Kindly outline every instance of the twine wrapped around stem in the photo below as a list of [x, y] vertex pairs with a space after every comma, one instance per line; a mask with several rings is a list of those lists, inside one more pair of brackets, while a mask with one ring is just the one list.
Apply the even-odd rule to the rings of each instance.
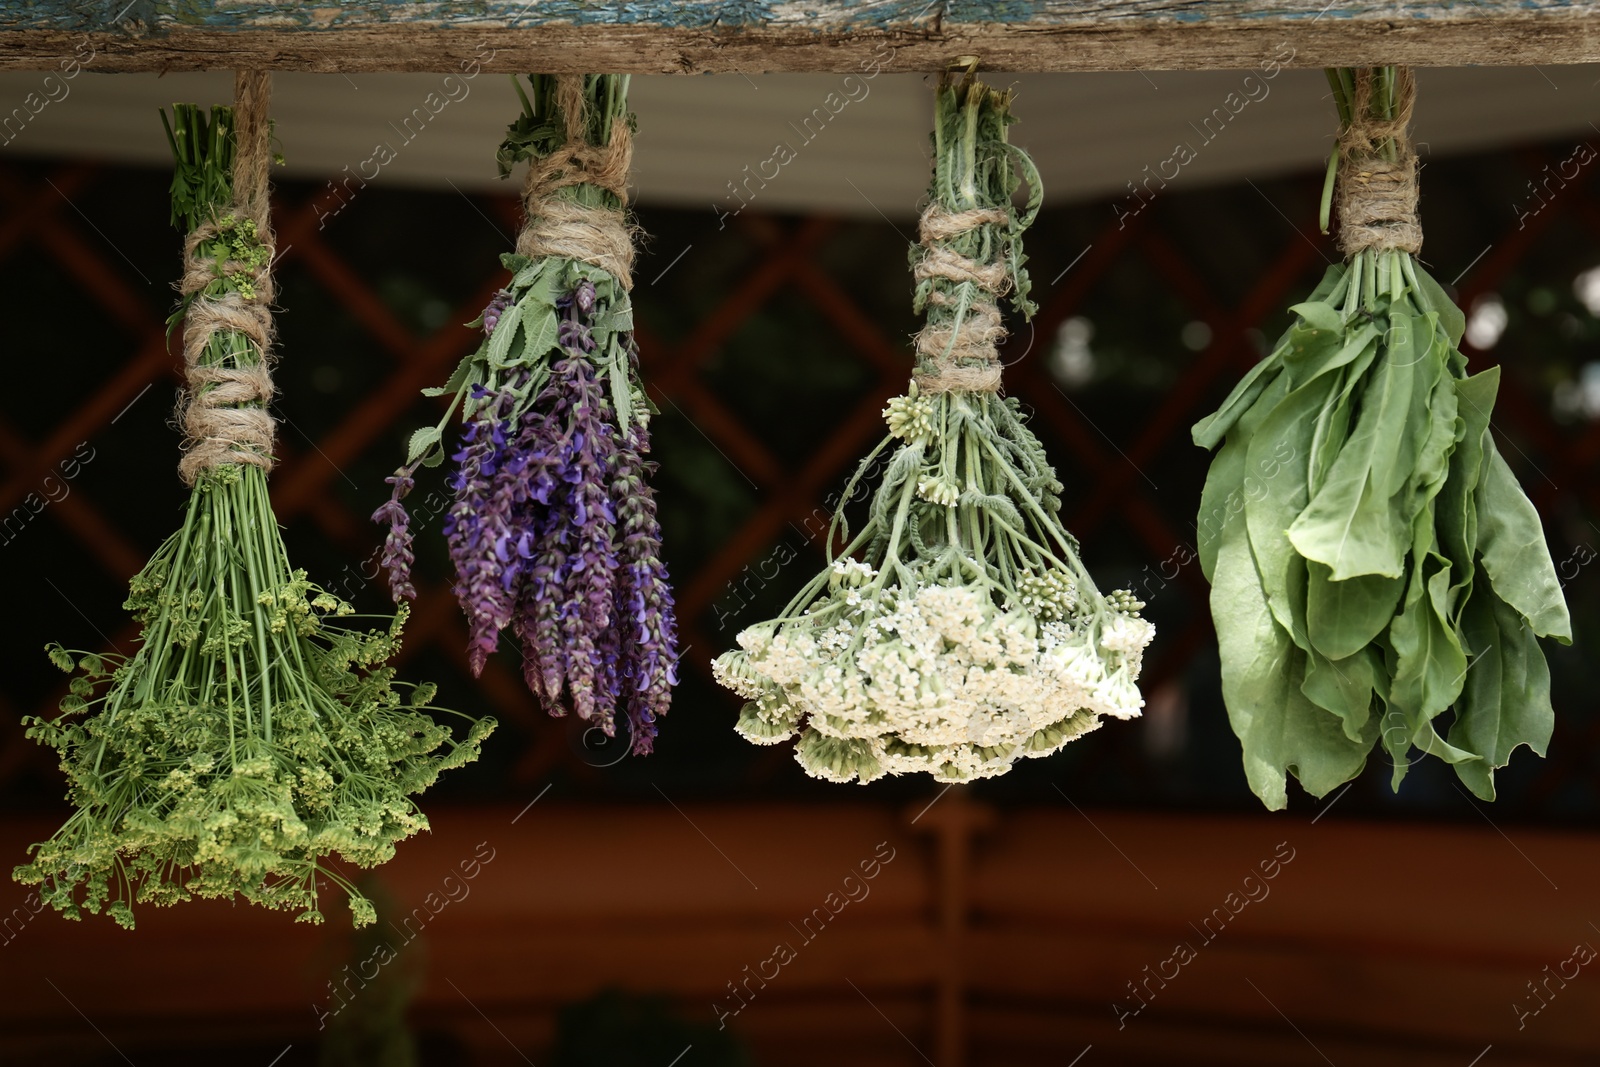
[[[1036, 215], [1043, 198], [1038, 175], [1026, 153], [1007, 143], [1005, 128], [1011, 121], [1011, 96], [977, 82], [969, 65], [965, 78], [958, 79], [953, 71], [941, 78], [936, 100], [933, 136], [934, 172], [911, 261], [915, 283], [913, 309], [927, 316], [914, 344], [913, 396], [949, 393], [999, 393], [1001, 386], [1001, 360], [996, 346], [1008, 336], [998, 307], [1003, 298], [1026, 318], [1034, 312], [1020, 236]], [[1029, 193], [1026, 205], [1018, 209], [1012, 199], [1025, 182]]]
[[953, 239], [985, 226], [1004, 226], [1010, 219], [1005, 209], [977, 208], [952, 213], [935, 199], [925, 210], [919, 222], [919, 244], [926, 250], [914, 266], [913, 275], [919, 284], [928, 279], [942, 279], [954, 285], [970, 285], [972, 294], [963, 312], [959, 307], [959, 299], [940, 287], [930, 288], [926, 303], [939, 307], [957, 307], [956, 315], [950, 322], [928, 322], [917, 335], [915, 348], [918, 358], [915, 380], [920, 391], [929, 395], [949, 391], [996, 392], [1000, 389], [1001, 373], [997, 344], [1006, 337], [997, 301], [1011, 289], [1011, 273], [1002, 262], [980, 262], [950, 247]]
[[[236, 74], [232, 218], [206, 220], [189, 233], [184, 243], [184, 269], [179, 288], [186, 302], [183, 331], [186, 390], [179, 404], [185, 440], [179, 471], [186, 484], [193, 486], [203, 472], [225, 464], [253, 465], [269, 472], [274, 464], [275, 421], [266, 408], [275, 393], [268, 367], [273, 331], [271, 304], [275, 293], [270, 272], [274, 249], [266, 171], [271, 160], [269, 120], [270, 74], [264, 71], [241, 71]], [[258, 262], [219, 261], [212, 253], [225, 228], [243, 223], [253, 226], [255, 240], [264, 251]], [[219, 276], [244, 277], [250, 295], [237, 291], [207, 293]], [[219, 333], [234, 336], [226, 362], [216, 360], [213, 341]]]
[[[565, 144], [546, 156], [530, 159], [522, 196], [526, 220], [516, 242], [516, 253], [531, 258], [562, 257], [597, 266], [614, 276], [625, 289], [631, 290], [635, 234], [626, 219], [627, 185], [632, 153], [632, 134], [626, 122], [613, 122], [606, 146], [591, 145], [586, 132], [589, 120], [583, 75], [561, 75], [557, 77], [557, 103], [565, 125]], [[589, 204], [558, 195], [561, 189], [579, 185], [592, 185], [616, 197], [618, 208]]]
[[1337, 187], [1340, 249], [1347, 257], [1364, 250], [1399, 250], [1414, 254], [1420, 250], [1423, 236], [1417, 214], [1417, 157], [1407, 133], [1415, 98], [1414, 79], [1408, 67], [1396, 67], [1393, 116], [1385, 118], [1373, 114], [1373, 74], [1369, 69], [1357, 72], [1350, 121], [1341, 132], [1338, 143], [1340, 158]]

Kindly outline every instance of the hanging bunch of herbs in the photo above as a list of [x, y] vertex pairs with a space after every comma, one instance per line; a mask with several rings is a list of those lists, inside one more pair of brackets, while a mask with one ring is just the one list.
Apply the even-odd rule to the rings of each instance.
[[1242, 380], [1219, 410], [1193, 427], [1196, 444], [1217, 450], [1203, 493], [1198, 542], [1220, 645], [1224, 695], [1251, 787], [1270, 809], [1285, 806], [1287, 772], [1317, 797], [1355, 776], [1379, 742], [1393, 761], [1393, 787], [1399, 788], [1413, 748], [1447, 761], [1476, 796], [1494, 799], [1494, 773], [1520, 744], [1542, 755], [1553, 728], [1548, 672], [1538, 636], [1570, 642], [1570, 623], [1538, 515], [1496, 447], [1489, 425], [1500, 375], [1497, 366], [1470, 375], [1460, 350], [1464, 316], [1415, 258], [1422, 239], [1415, 215], [1417, 162], [1406, 135], [1414, 93], [1409, 70], [1387, 67], [1329, 71], [1342, 124], [1323, 202], [1323, 230], [1336, 192], [1345, 263], [1332, 266], [1271, 353]]
[[[1077, 542], [1059, 520], [1061, 486], [1014, 400], [999, 395], [1000, 298], [1025, 316], [1032, 313], [1020, 236], [1036, 214], [1043, 193], [1027, 154], [1007, 142], [1011, 97], [969, 77], [942, 79], [936, 93], [933, 179], [918, 246], [912, 248], [916, 310], [925, 313], [913, 383], [884, 410], [890, 434], [863, 462], [844, 498], [887, 450], [887, 464], [864, 526], [851, 538], [841, 515], [835, 515], [828, 544], [844, 546], [777, 618], [748, 627], [713, 667], [720, 682], [747, 699], [736, 729], [755, 744], [773, 744], [797, 737], [796, 758], [811, 775], [834, 781], [870, 781], [882, 775], [923, 771], [946, 783], [1002, 774], [1019, 757], [1048, 755], [1109, 717], [1135, 717], [1144, 703], [1135, 684], [1152, 629], [1127, 591], [1102, 596], [1079, 559]], [[1011, 201], [1025, 179], [1031, 198], [1019, 215]]]
[[142, 627], [138, 648], [128, 656], [47, 648], [52, 662], [75, 676], [58, 718], [28, 718], [27, 734], [59, 751], [74, 813], [14, 874], [70, 918], [103, 910], [130, 928], [134, 901], [163, 905], [197, 897], [240, 897], [319, 922], [318, 886], [327, 881], [347, 892], [357, 925], [372, 921], [372, 908], [330, 858], [367, 868], [390, 859], [398, 842], [428, 826], [413, 800], [442, 771], [474, 759], [494, 720], [465, 721], [460, 741], [430, 716], [434, 686], [401, 683], [384, 663], [398, 651], [405, 610], [366, 629], [364, 618], [290, 565], [269, 500], [266, 478], [272, 463], [273, 418], [268, 414], [272, 237], [266, 212], [266, 75], [241, 74], [239, 110], [175, 105], [168, 133], [177, 161], [172, 193], [173, 220], [186, 234], [182, 318], [189, 390], [183, 420], [189, 439], [181, 471], [192, 490], [183, 525], [132, 580], [126, 607]]
[[633, 233], [624, 213], [634, 117], [627, 111], [627, 75], [532, 76], [498, 156], [502, 177], [524, 159], [530, 166], [524, 196], [527, 219], [515, 252], [501, 257], [513, 278], [472, 326], [483, 330], [484, 340], [458, 367], [446, 385], [425, 394], [452, 397], [441, 421], [412, 435], [406, 465], [393, 475], [394, 497], [373, 516], [390, 527], [384, 560], [396, 600], [413, 595], [411, 533], [404, 503], [418, 469], [445, 461], [445, 431], [459, 408], [464, 426], [450, 483], [455, 495], [445, 529], [456, 574], [455, 591], [469, 622], [471, 669], [478, 674], [508, 627], [520, 643], [525, 683], [553, 716], [573, 712], [613, 735], [615, 715], [625, 715], [634, 754], [649, 753], [676, 680], [676, 625], [649, 476], [649, 419], [654, 410], [640, 385], [630, 297]]

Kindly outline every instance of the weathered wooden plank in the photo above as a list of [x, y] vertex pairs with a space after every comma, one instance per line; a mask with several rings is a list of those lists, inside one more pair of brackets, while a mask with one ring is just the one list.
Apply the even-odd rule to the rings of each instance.
[[952, 0], [821, 0], [811, 3], [717, 0], [596, 3], [579, 0], [479, 0], [473, 3], [378, 0], [327, 6], [258, 0], [206, 4], [176, 0], [0, 0], [0, 69], [48, 69], [86, 45], [96, 50], [95, 70], [197, 70], [251, 66], [328, 72], [451, 71], [491, 53], [499, 69], [660, 73], [797, 71], [849, 73], [894, 48], [897, 69], [939, 69], [958, 56], [973, 56], [992, 71], [1203, 69], [1390, 63], [1437, 65], [1572, 63], [1600, 60], [1600, 3], [1565, 0], [1457, 0], [1397, 4], [1296, 0], [991, 0], [957, 3]]

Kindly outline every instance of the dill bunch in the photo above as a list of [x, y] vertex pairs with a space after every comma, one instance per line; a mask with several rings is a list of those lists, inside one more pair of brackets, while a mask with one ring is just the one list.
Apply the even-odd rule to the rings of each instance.
[[[429, 826], [413, 799], [445, 770], [472, 761], [495, 722], [465, 717], [460, 739], [430, 716], [435, 686], [402, 683], [385, 663], [399, 650], [405, 607], [392, 617], [360, 615], [291, 566], [266, 489], [271, 449], [235, 439], [233, 462], [183, 467], [192, 487], [184, 522], [133, 579], [125, 607], [142, 626], [138, 649], [129, 657], [46, 646], [52, 662], [74, 676], [57, 718], [25, 718], [28, 736], [57, 750], [74, 812], [49, 840], [34, 845], [14, 875], [70, 919], [104, 911], [126, 928], [134, 926], [133, 903], [168, 905], [191, 898], [239, 897], [271, 908], [298, 909], [298, 920], [320, 922], [319, 889], [324, 879], [347, 893], [357, 926], [373, 921], [373, 909], [331, 858], [367, 868], [390, 859], [398, 842]], [[242, 209], [235, 192], [234, 109], [177, 104], [167, 130], [177, 163], [172, 196], [174, 222], [188, 234], [188, 292], [172, 324], [206, 303], [241, 314], [270, 303], [271, 233]], [[265, 367], [262, 334], [223, 328], [199, 338], [185, 322], [192, 404]], [[267, 420], [264, 396], [213, 409]], [[208, 442], [190, 441], [189, 458]]]

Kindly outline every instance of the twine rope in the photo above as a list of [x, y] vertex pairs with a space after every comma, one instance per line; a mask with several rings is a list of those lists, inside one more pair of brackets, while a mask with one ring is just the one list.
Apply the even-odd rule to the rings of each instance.
[[[516, 253], [532, 258], [558, 256], [590, 264], [611, 273], [627, 291], [633, 287], [634, 231], [626, 220], [627, 186], [632, 154], [632, 135], [625, 121], [613, 121], [608, 143], [602, 147], [588, 143], [589, 107], [583, 91], [583, 75], [558, 75], [556, 100], [565, 121], [565, 145], [543, 158], [530, 160], [523, 193], [525, 222], [516, 242]], [[556, 195], [560, 189], [581, 184], [593, 185], [612, 193], [623, 207], [586, 206]]]
[[[919, 243], [925, 250], [912, 271], [919, 286], [926, 280], [940, 279], [956, 285], [971, 284], [972, 293], [963, 316], [956, 323], [926, 324], [916, 336], [915, 349], [918, 358], [914, 380], [920, 392], [929, 394], [952, 391], [997, 392], [1001, 384], [1001, 367], [996, 345], [1006, 337], [997, 301], [1010, 289], [1011, 276], [1003, 263], [980, 263], [954, 250], [946, 242], [986, 225], [1004, 225], [1010, 214], [1003, 209], [974, 209], [952, 213], [935, 201], [925, 209], [919, 222]], [[937, 286], [929, 290], [927, 304], [943, 307], [957, 306], [960, 299]]]
[[[233, 201], [229, 210], [236, 221], [251, 220], [266, 251], [265, 262], [258, 267], [202, 254], [201, 247], [222, 233], [215, 221], [204, 222], [187, 235], [184, 245], [184, 269], [178, 290], [190, 300], [185, 313], [183, 335], [186, 388], [179, 407], [185, 439], [179, 471], [186, 484], [193, 486], [203, 472], [224, 464], [243, 464], [272, 470], [275, 421], [265, 408], [275, 393], [268, 367], [273, 330], [270, 307], [274, 294], [270, 267], [274, 252], [268, 191], [270, 75], [263, 71], [241, 71], [236, 74], [234, 114], [236, 148], [232, 171]], [[243, 337], [256, 358], [227, 366], [208, 363], [211, 338], [221, 332]], [[220, 275], [246, 274], [255, 294], [247, 299], [237, 291], [209, 297], [204, 291]]]
[[[1395, 249], [1415, 254], [1422, 246], [1422, 233], [1417, 214], [1417, 180], [1418, 159], [1407, 134], [1415, 99], [1414, 79], [1408, 67], [1396, 67], [1395, 115], [1392, 119], [1375, 118], [1370, 113], [1374, 79], [1370, 70], [1358, 71], [1351, 121], [1339, 136], [1340, 161], [1337, 184], [1340, 249], [1347, 257], [1361, 251]], [[1381, 147], [1392, 140], [1396, 159], [1390, 160], [1381, 155]]]

